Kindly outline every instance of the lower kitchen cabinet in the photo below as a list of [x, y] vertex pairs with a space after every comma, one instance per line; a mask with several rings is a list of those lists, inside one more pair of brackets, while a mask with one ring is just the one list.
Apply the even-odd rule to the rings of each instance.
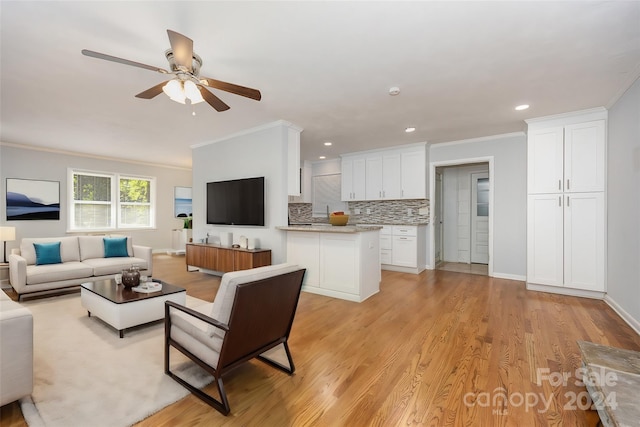
[[352, 301], [361, 302], [379, 291], [379, 286], [381, 278], [380, 260], [379, 234], [377, 229], [372, 231], [365, 231], [352, 233], [304, 231], [287, 231], [287, 262], [297, 264], [306, 269], [302, 290], [323, 295]]
[[393, 225], [382, 225], [380, 232], [380, 256], [382, 269], [418, 274], [426, 269], [426, 225], [411, 225], [407, 226]]

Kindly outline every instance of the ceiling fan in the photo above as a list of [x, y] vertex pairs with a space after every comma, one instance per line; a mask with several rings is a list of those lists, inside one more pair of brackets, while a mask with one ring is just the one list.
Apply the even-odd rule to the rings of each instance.
[[144, 99], [151, 99], [164, 92], [174, 101], [184, 104], [187, 98], [193, 104], [205, 101], [219, 112], [227, 110], [231, 108], [207, 88], [213, 88], [232, 93], [259, 101], [261, 97], [260, 91], [250, 88], [229, 83], [199, 75], [203, 60], [193, 51], [193, 40], [172, 30], [167, 30], [171, 48], [166, 51], [165, 55], [170, 65], [170, 71], [160, 68], [121, 58], [85, 49], [81, 51], [83, 55], [137, 67], [161, 73], [175, 75], [173, 79], [158, 84], [136, 95], [136, 97]]

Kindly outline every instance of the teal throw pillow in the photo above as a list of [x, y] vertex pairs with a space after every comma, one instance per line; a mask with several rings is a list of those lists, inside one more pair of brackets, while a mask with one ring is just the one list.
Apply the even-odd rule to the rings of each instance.
[[36, 265], [58, 264], [62, 262], [60, 252], [60, 248], [61, 242], [53, 242], [49, 243], [33, 243], [35, 248], [36, 256]]
[[103, 238], [104, 241], [105, 257], [128, 257], [127, 244], [127, 237], [122, 237], [112, 238], [107, 237]]

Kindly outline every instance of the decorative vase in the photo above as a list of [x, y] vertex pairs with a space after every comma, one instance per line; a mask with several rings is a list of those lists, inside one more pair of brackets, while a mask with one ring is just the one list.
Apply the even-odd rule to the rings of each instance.
[[140, 275], [139, 268], [134, 266], [128, 269], [122, 270], [122, 283], [126, 288], [130, 288], [138, 286], [140, 282]]

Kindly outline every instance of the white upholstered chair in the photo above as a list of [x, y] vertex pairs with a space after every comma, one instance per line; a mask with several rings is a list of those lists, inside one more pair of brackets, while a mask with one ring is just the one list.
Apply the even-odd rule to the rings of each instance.
[[[213, 303], [204, 305], [193, 310], [169, 301], [165, 306], [165, 373], [217, 410], [226, 415], [231, 411], [223, 385], [222, 375], [248, 360], [256, 358], [290, 374], [296, 371], [287, 342], [295, 314], [305, 271], [296, 265], [288, 264], [270, 266], [228, 273], [222, 277], [220, 287]], [[218, 400], [190, 384], [170, 371], [170, 352], [171, 346], [183, 353], [213, 376], [220, 396]], [[278, 362], [263, 353], [281, 345], [286, 354], [288, 366]]]

